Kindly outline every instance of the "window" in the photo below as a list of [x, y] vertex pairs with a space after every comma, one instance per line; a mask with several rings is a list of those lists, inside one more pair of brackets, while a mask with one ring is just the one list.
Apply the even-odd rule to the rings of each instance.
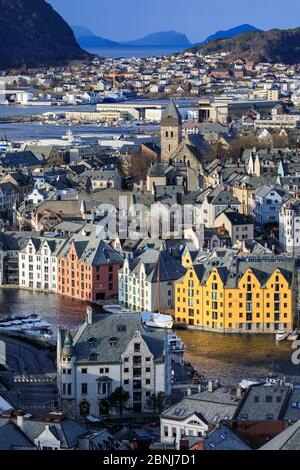
[[87, 374], [88, 370], [87, 368], [82, 368], [81, 371], [82, 374]]
[[82, 383], [81, 386], [81, 391], [82, 395], [86, 395], [88, 392], [88, 384], [86, 383]]
[[134, 343], [134, 352], [140, 352], [140, 343]]

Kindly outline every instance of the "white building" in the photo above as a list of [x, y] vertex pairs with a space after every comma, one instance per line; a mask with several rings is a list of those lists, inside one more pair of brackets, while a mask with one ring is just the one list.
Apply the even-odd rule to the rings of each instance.
[[45, 201], [48, 197], [48, 193], [44, 190], [40, 189], [35, 188], [37, 189], [33, 189], [33, 191], [24, 199], [30, 204], [36, 205], [38, 204]]
[[274, 223], [279, 222], [279, 211], [286, 197], [285, 192], [282, 188], [278, 187], [263, 185], [256, 190], [255, 197], [255, 212], [256, 222], [262, 225], [270, 223]]
[[223, 212], [229, 207], [237, 212], [241, 212], [241, 205], [239, 200], [228, 190], [221, 184], [213, 190], [213, 188], [209, 188], [203, 191], [198, 197], [197, 202], [199, 206], [196, 217], [208, 228], [214, 227], [215, 219]]
[[19, 285], [24, 288], [48, 290], [51, 291], [57, 291], [58, 283], [57, 274], [58, 276], [58, 255], [62, 249], [66, 242], [67, 238], [61, 236], [55, 235], [51, 237], [30, 238], [27, 244], [19, 253]]
[[295, 199], [290, 199], [281, 206], [279, 213], [279, 241], [280, 245], [284, 250], [288, 252], [292, 252], [295, 250], [299, 250], [300, 246], [300, 201]]
[[151, 395], [161, 392], [168, 398], [171, 393], [171, 356], [167, 337], [164, 330], [146, 331], [143, 326], [138, 315], [134, 314], [117, 314], [93, 318], [91, 308], [88, 308], [86, 321], [72, 338], [69, 332], [59, 330], [57, 348], [57, 381], [61, 409], [74, 417], [92, 415], [98, 417], [112, 413], [113, 409], [108, 405], [108, 398], [116, 388], [121, 387], [129, 393], [130, 399], [124, 406], [124, 413], [145, 412], [149, 409], [148, 400]]
[[236, 410], [239, 401], [236, 397], [232, 396], [230, 390], [219, 386], [218, 380], [215, 384], [211, 381], [208, 385], [208, 389], [191, 396], [190, 388], [188, 391], [188, 396], [165, 411], [161, 416], [161, 442], [168, 444], [175, 444], [177, 449], [179, 449], [181, 439], [188, 437], [198, 437], [205, 436], [210, 428], [216, 427], [222, 420], [232, 419]]
[[[173, 282], [185, 274], [185, 270], [182, 268], [181, 264], [166, 252], [150, 249], [137, 258], [133, 260], [126, 259], [122, 268], [119, 272], [119, 300], [120, 304], [135, 311], [143, 311], [156, 312], [158, 309], [162, 311], [168, 311], [174, 309], [174, 295]], [[160, 283], [159, 296], [158, 293], [158, 278]]]

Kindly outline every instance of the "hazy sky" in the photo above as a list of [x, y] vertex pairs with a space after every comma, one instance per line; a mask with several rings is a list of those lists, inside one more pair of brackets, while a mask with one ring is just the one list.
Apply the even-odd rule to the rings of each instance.
[[273, 27], [287, 28], [300, 26], [300, 0], [166, 0], [46, 0], [71, 24], [81, 25], [87, 27], [100, 36], [115, 40], [126, 40], [138, 38], [150, 33], [167, 30], [175, 30], [186, 34], [192, 42], [200, 41], [220, 29], [226, 29], [244, 23], [249, 23], [262, 29], [269, 29]]

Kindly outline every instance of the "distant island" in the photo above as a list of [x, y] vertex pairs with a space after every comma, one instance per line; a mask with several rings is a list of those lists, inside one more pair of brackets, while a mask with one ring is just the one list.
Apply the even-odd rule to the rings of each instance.
[[182, 33], [174, 31], [164, 31], [150, 34], [138, 39], [127, 41], [121, 41], [117, 42], [102, 37], [95, 34], [87, 28], [83, 26], [72, 26], [77, 41], [82, 48], [88, 48], [107, 47], [111, 48], [134, 47], [184, 47], [188, 48], [192, 46], [201, 45], [217, 39], [226, 38], [231, 38], [244, 32], [259, 31], [256, 27], [248, 24], [244, 24], [224, 31], [219, 31], [212, 35], [211, 35], [203, 41], [192, 44], [186, 35]]
[[193, 44], [188, 39], [186, 35], [175, 31], [169, 31], [153, 33], [141, 38], [129, 41], [124, 41], [118, 42], [110, 40], [94, 34], [88, 29], [82, 26], [73, 26], [73, 30], [77, 40], [81, 47], [85, 48], [108, 47], [157, 47], [189, 47]]

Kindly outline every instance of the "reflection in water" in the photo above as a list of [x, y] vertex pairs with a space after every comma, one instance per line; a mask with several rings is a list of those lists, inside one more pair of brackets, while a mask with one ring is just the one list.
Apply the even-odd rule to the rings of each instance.
[[50, 323], [54, 328], [58, 326], [67, 326], [73, 328], [79, 325], [84, 321], [87, 304], [78, 300], [57, 295], [53, 293], [42, 293], [38, 292], [34, 293], [24, 290], [4, 289], [0, 291], [0, 316], [21, 315], [26, 315], [35, 314], [39, 315]]
[[271, 372], [296, 380], [300, 382], [300, 367], [292, 364], [291, 359], [293, 351], [291, 347], [292, 343], [287, 341], [279, 344], [275, 342], [274, 335], [226, 335], [189, 330], [179, 332], [181, 338], [186, 346], [186, 352], [185, 359], [191, 362], [199, 372], [208, 378], [218, 378], [225, 384], [232, 384], [236, 385], [240, 380], [245, 379], [253, 380], [265, 378]]
[[[223, 335], [190, 330], [178, 332], [186, 346], [185, 360], [191, 362], [206, 378], [219, 378], [225, 384], [236, 385], [242, 378], [251, 380], [264, 378], [272, 371], [277, 374], [288, 377], [300, 382], [300, 367], [292, 364], [291, 359], [292, 352], [291, 343], [287, 341], [279, 344], [275, 343], [274, 335]], [[55, 329], [58, 325], [73, 328], [77, 327], [84, 321], [87, 303], [54, 294], [34, 293], [25, 290], [3, 289], [0, 293], [0, 316], [15, 315], [29, 315], [34, 313], [39, 315], [50, 323]], [[94, 312], [101, 312], [101, 307], [93, 307]]]

